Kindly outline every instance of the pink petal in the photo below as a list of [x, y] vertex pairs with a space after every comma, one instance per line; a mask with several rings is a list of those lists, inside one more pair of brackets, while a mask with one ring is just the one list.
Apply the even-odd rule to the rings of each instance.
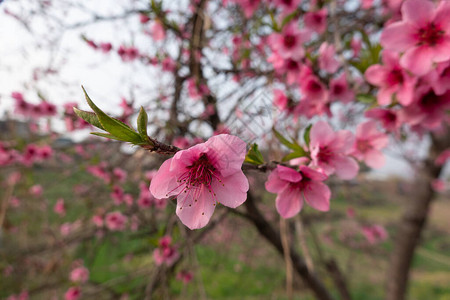
[[406, 50], [412, 46], [416, 44], [417, 40], [415, 37], [416, 29], [408, 23], [402, 22], [397, 22], [392, 24], [385, 28], [381, 35], [380, 42], [385, 49], [389, 49], [394, 51], [401, 52]]
[[385, 163], [385, 158], [381, 151], [374, 149], [367, 151], [364, 156], [364, 161], [367, 165], [368, 166], [375, 169], [377, 168], [381, 168]]
[[286, 187], [289, 183], [286, 181], [280, 179], [277, 168], [275, 170], [271, 172], [265, 184], [265, 186], [266, 190], [272, 193], [278, 193], [285, 189]]
[[328, 177], [326, 174], [319, 172], [309, 167], [305, 166], [300, 166], [299, 168], [302, 173], [304, 176], [305, 177], [311, 180], [318, 181], [323, 181], [327, 179]]
[[436, 14], [434, 21], [435, 24], [441, 27], [441, 29], [442, 29], [448, 33], [450, 30], [450, 17], [449, 19], [450, 11], [450, 2], [448, 1], [440, 1], [439, 5], [437, 9]]
[[223, 179], [221, 184], [217, 179], [212, 184], [212, 190], [216, 195], [216, 200], [223, 205], [228, 207], [235, 208], [241, 205], [247, 198], [247, 192], [249, 188], [249, 184], [247, 178], [242, 171], [241, 171]]
[[447, 61], [450, 57], [450, 50], [449, 52], [450, 46], [450, 36], [446, 35], [448, 36], [444, 36], [442, 41], [436, 44], [432, 49], [433, 53], [432, 58], [433, 62], [439, 63], [442, 62]]
[[414, 98], [414, 94], [415, 80], [411, 80], [411, 84], [410, 82], [405, 82], [396, 93], [396, 98], [397, 96], [398, 100], [402, 105], [407, 106], [411, 104]]
[[192, 190], [187, 193], [181, 193], [177, 198], [177, 204], [176, 213], [184, 225], [191, 229], [198, 229], [203, 227], [207, 225], [214, 211], [215, 207], [215, 202], [212, 197], [207, 188], [202, 185], [198, 190]]
[[335, 133], [328, 123], [324, 121], [319, 121], [313, 125], [311, 129], [310, 136], [310, 146], [312, 147], [321, 146], [325, 146], [329, 144], [333, 141], [335, 137]]
[[391, 69], [398, 65], [399, 61], [399, 55], [397, 52], [389, 50], [384, 50], [382, 54], [382, 60], [384, 65], [390, 69]]
[[347, 156], [342, 155], [338, 155], [333, 158], [333, 165], [335, 168], [336, 175], [341, 179], [348, 180], [354, 178], [357, 174], [359, 170], [359, 166], [356, 161], [352, 158]]
[[386, 88], [388, 87], [382, 87], [384, 88], [380, 88], [377, 95], [377, 102], [381, 105], [388, 105], [392, 103], [392, 97], [394, 92], [396, 88], [394, 87]]
[[226, 134], [222, 134], [211, 137], [205, 144], [208, 148], [208, 158], [213, 160], [215, 165], [219, 170], [222, 176], [226, 177], [232, 174], [241, 170], [242, 164], [245, 158], [246, 152], [246, 143], [239, 138], [238, 137]]
[[[159, 199], [166, 198], [170, 196], [175, 195], [181, 190], [181, 186], [178, 190], [176, 187], [180, 184], [177, 181], [176, 172], [171, 172], [170, 169], [172, 159], [167, 159], [161, 166], [155, 175], [150, 184], [150, 191], [154, 197]], [[177, 189], [174, 191], [172, 190]]]
[[434, 19], [435, 13], [435, 8], [434, 4], [430, 1], [426, 0], [408, 0], [404, 2], [401, 8], [402, 15], [404, 20], [409, 23], [413, 24], [418, 27], [421, 27], [426, 25]]
[[384, 66], [378, 65], [373, 65], [368, 68], [364, 74], [365, 77], [368, 82], [374, 85], [378, 86], [382, 86], [386, 84], [386, 77], [388, 72]]
[[291, 168], [279, 165], [277, 167], [278, 172], [278, 176], [283, 180], [290, 182], [299, 182], [302, 178], [301, 174], [298, 172]]
[[406, 51], [402, 57], [401, 56], [400, 62], [401, 66], [407, 69], [416, 75], [420, 76], [424, 75], [430, 71], [432, 66], [433, 56], [433, 52], [431, 48], [425, 45], [421, 46], [415, 47]]
[[279, 194], [276, 199], [276, 208], [280, 215], [284, 218], [290, 218], [294, 216], [299, 213], [303, 205], [303, 202], [301, 198], [301, 192], [298, 188], [294, 188], [288, 187]]
[[328, 186], [321, 182], [311, 181], [306, 187], [303, 191], [304, 198], [309, 205], [315, 209], [322, 211], [328, 211], [330, 207], [330, 202], [331, 192]]
[[329, 149], [331, 149], [337, 152], [342, 152], [340, 153], [348, 154], [350, 151], [354, 143], [355, 138], [353, 133], [348, 130], [341, 130], [336, 133], [336, 137], [333, 142], [329, 147]]

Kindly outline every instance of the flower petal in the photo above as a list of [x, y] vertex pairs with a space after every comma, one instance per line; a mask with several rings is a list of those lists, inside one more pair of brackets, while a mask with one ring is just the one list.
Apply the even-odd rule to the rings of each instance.
[[434, 19], [436, 13], [434, 4], [430, 1], [426, 0], [409, 0], [405, 1], [401, 8], [402, 16], [405, 21], [409, 23], [413, 24], [418, 27], [421, 27], [426, 25]]
[[356, 161], [352, 158], [344, 155], [336, 155], [333, 159], [333, 164], [335, 168], [336, 175], [340, 178], [346, 180], [348, 180], [354, 178], [357, 174], [359, 170], [359, 166]]
[[291, 168], [279, 165], [277, 165], [278, 175], [280, 178], [281, 179], [290, 182], [299, 182], [302, 178], [302, 177], [300, 173]]
[[187, 193], [181, 193], [177, 198], [177, 204], [176, 213], [184, 225], [191, 229], [198, 229], [203, 227], [207, 225], [214, 211], [216, 204], [208, 190], [202, 185], [196, 190], [192, 190]]
[[307, 185], [303, 191], [304, 198], [309, 205], [315, 209], [322, 211], [328, 211], [330, 207], [330, 202], [331, 192], [328, 186], [321, 182], [311, 181]]
[[247, 178], [242, 171], [241, 171], [223, 179], [221, 184], [218, 180], [214, 180], [212, 184], [212, 191], [216, 194], [215, 199], [221, 204], [231, 208], [235, 208], [241, 205], [247, 198], [247, 192], [249, 188], [249, 184]]
[[313, 125], [311, 129], [310, 136], [310, 146], [313, 147], [319, 146], [323, 146], [327, 145], [332, 142], [335, 137], [335, 133], [328, 123], [324, 121], [319, 121]]
[[319, 172], [309, 167], [305, 166], [300, 166], [299, 168], [304, 177], [315, 181], [323, 181], [327, 179], [328, 177], [326, 174]]
[[407, 69], [416, 75], [420, 76], [424, 75], [430, 71], [432, 66], [433, 58], [433, 51], [429, 46], [423, 45], [424, 46], [415, 47], [406, 51], [402, 57], [401, 56], [400, 62], [401, 66]]
[[284, 218], [290, 218], [294, 216], [299, 213], [303, 205], [303, 201], [301, 197], [301, 193], [300, 189], [292, 187], [288, 187], [278, 195], [276, 199], [276, 208], [280, 215]]
[[368, 68], [364, 74], [365, 77], [368, 82], [374, 85], [378, 86], [382, 86], [386, 84], [386, 80], [387, 72], [386, 67], [379, 65], [373, 65]]
[[372, 150], [368, 150], [365, 154], [364, 161], [367, 165], [368, 166], [375, 169], [377, 168], [381, 168], [385, 163], [385, 158], [381, 151], [374, 149], [370, 149]]
[[404, 22], [396, 22], [386, 27], [383, 31], [381, 35], [380, 42], [383, 47], [387, 49], [395, 51], [400, 52], [404, 51], [408, 49], [412, 46], [416, 44], [417, 40], [416, 41], [415, 35], [416, 29], [408, 23]]
[[[161, 166], [153, 178], [150, 184], [150, 191], [155, 198], [161, 199], [178, 194], [183, 188], [177, 181], [177, 176], [178, 172], [170, 171], [170, 167], [171, 165], [172, 159], [167, 159]], [[177, 186], [181, 186], [178, 189]]]
[[288, 181], [282, 180], [279, 176], [277, 168], [270, 173], [270, 174], [267, 181], [266, 180], [265, 186], [266, 190], [272, 193], [278, 193], [285, 189], [288, 184], [290, 183], [286, 182]]
[[211, 137], [205, 144], [208, 149], [208, 159], [212, 160], [213, 164], [218, 168], [222, 176], [226, 177], [232, 174], [241, 170], [242, 164], [245, 158], [246, 152], [246, 143], [239, 138], [238, 137], [226, 134], [221, 134], [216, 136]]

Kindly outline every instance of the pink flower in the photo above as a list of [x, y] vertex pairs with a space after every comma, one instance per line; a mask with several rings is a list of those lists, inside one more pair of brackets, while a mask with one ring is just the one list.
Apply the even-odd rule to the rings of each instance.
[[304, 199], [311, 207], [321, 211], [328, 211], [331, 193], [327, 185], [322, 182], [327, 179], [327, 176], [306, 166], [300, 166], [298, 172], [291, 168], [279, 165], [272, 171], [265, 185], [267, 191], [278, 194], [276, 201], [276, 209], [283, 218], [291, 218], [300, 212], [302, 208]]
[[104, 53], [106, 53], [110, 52], [112, 48], [112, 44], [108, 42], [101, 42], [99, 46], [100, 50]]
[[98, 215], [94, 215], [91, 220], [92, 220], [92, 222], [96, 225], [94, 226], [101, 227], [103, 226], [103, 220], [102, 216]]
[[400, 66], [398, 53], [388, 50], [384, 50], [382, 56], [384, 65], [373, 65], [368, 68], [365, 73], [365, 76], [368, 82], [380, 88], [377, 95], [377, 100], [380, 105], [388, 105], [392, 103], [392, 99], [394, 94], [402, 105], [409, 105], [413, 100], [413, 93], [416, 82], [416, 78], [411, 76]]
[[179, 254], [176, 248], [172, 244], [172, 240], [170, 236], [164, 236], [159, 240], [159, 244], [158, 248], [154, 250], [153, 255], [156, 265], [167, 264], [165, 265], [170, 266], [179, 258]]
[[176, 279], [182, 281], [184, 285], [185, 284], [188, 284], [193, 278], [193, 273], [189, 271], [184, 270], [182, 271], [181, 271], [177, 274]]
[[285, 25], [281, 33], [276, 33], [271, 36], [270, 39], [273, 49], [278, 53], [284, 58], [301, 59], [304, 55], [303, 43], [307, 41], [310, 37], [310, 33], [308, 31], [299, 29], [297, 23], [293, 22]]
[[369, 243], [370, 244], [374, 244], [386, 240], [388, 236], [388, 234], [384, 227], [380, 225], [375, 225], [371, 226], [365, 226], [361, 229], [364, 235]]
[[65, 205], [64, 203], [64, 199], [60, 198], [60, 200], [59, 198], [54, 206], [54, 212], [61, 216], [64, 216], [66, 213]]
[[450, 59], [450, 19], [450, 1], [441, 1], [436, 8], [433, 2], [425, 0], [407, 0], [402, 5], [401, 9], [403, 20], [390, 24], [383, 32], [381, 36], [381, 44], [387, 49], [399, 52], [405, 52], [400, 60], [400, 65], [417, 75], [421, 76], [430, 71], [433, 63], [438, 63]]
[[330, 175], [334, 173], [341, 179], [352, 179], [358, 174], [359, 167], [355, 160], [348, 156], [351, 152], [354, 141], [354, 137], [352, 133], [346, 130], [342, 130], [335, 132], [325, 121], [319, 121], [312, 126], [310, 134], [310, 142], [309, 149], [311, 153], [312, 165], [321, 169], [325, 174]]
[[353, 147], [352, 155], [358, 159], [364, 161], [369, 167], [374, 168], [379, 168], [383, 166], [385, 162], [385, 158], [380, 149], [384, 148], [388, 143], [388, 136], [383, 133], [378, 131], [375, 121], [368, 121], [358, 125], [356, 131], [356, 138], [355, 143]]
[[106, 215], [105, 219], [105, 223], [107, 228], [112, 231], [122, 231], [125, 229], [128, 218], [120, 212], [118, 211], [114, 211], [116, 212], [111, 212]]
[[176, 212], [182, 222], [191, 229], [203, 228], [209, 221], [214, 211], [216, 204], [220, 203], [231, 208], [235, 208], [243, 203], [246, 199], [246, 194], [249, 188], [248, 181], [241, 169], [246, 153], [246, 144], [237, 137], [225, 134], [221, 134], [210, 138], [207, 142], [196, 145], [186, 150], [182, 150], [176, 153], [173, 158], [166, 160], [161, 166], [150, 185], [150, 190], [154, 197], [160, 199], [177, 196], [177, 207]]
[[43, 189], [41, 185], [34, 185], [29, 189], [31, 190], [29, 190], [32, 195], [38, 197], [42, 196], [43, 192]]
[[324, 70], [329, 73], [333, 73], [337, 71], [340, 65], [335, 56], [336, 54], [334, 45], [330, 45], [326, 42], [325, 42], [323, 43], [322, 43], [318, 51], [319, 57], [318, 56], [319, 65], [320, 69]]
[[165, 31], [165, 30], [162, 23], [158, 20], [155, 20], [152, 25], [151, 30], [151, 34], [153, 38], [155, 41], [159, 41], [164, 40], [166, 36]]
[[324, 8], [322, 9], [317, 11], [311, 12], [307, 12], [304, 17], [305, 26], [309, 29], [315, 31], [320, 34], [324, 32], [326, 30], [327, 22], [326, 17], [327, 19], [327, 10], [328, 9]]
[[233, 2], [238, 3], [242, 8], [246, 17], [246, 18], [250, 18], [258, 7], [261, 1], [262, 0], [233, 0]]
[[301, 0], [273, 0], [275, 6], [278, 7], [282, 8], [283, 11], [281, 12], [288, 14], [297, 9], [300, 4], [301, 4]]
[[445, 190], [446, 186], [444, 181], [440, 179], [434, 179], [431, 184], [434, 191], [439, 192], [443, 192]]
[[121, 168], [115, 167], [113, 170], [113, 174], [115, 179], [122, 183], [125, 182], [127, 176], [127, 172]]
[[80, 298], [81, 294], [81, 289], [78, 287], [70, 287], [65, 294], [64, 297], [65, 300], [78, 300]]
[[73, 269], [70, 274], [70, 280], [73, 282], [77, 282], [84, 283], [88, 280], [89, 276], [89, 270], [85, 267], [79, 267], [74, 269]]
[[343, 73], [337, 78], [335, 78], [331, 79], [330, 83], [330, 87], [329, 94], [330, 100], [339, 100], [343, 102], [344, 103], [348, 103], [354, 100], [354, 93], [348, 86], [348, 85], [345, 73]]
[[401, 126], [402, 122], [400, 117], [397, 112], [391, 109], [374, 108], [365, 112], [365, 117], [374, 119], [380, 121], [382, 125], [387, 131], [394, 132], [398, 131]]
[[274, 95], [273, 105], [275, 106], [282, 111], [286, 110], [288, 106], [288, 98], [282, 90], [277, 89], [273, 91]]

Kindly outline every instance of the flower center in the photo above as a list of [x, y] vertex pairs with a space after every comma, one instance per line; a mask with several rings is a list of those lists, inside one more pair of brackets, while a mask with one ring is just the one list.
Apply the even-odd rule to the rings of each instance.
[[403, 83], [404, 80], [402, 72], [400, 69], [395, 68], [390, 72], [388, 74], [386, 79], [389, 85], [392, 86]]
[[424, 44], [428, 45], [433, 46], [442, 41], [444, 33], [445, 33], [440, 27], [435, 25], [434, 23], [430, 23], [425, 27], [419, 29], [418, 34], [419, 43], [420, 45]]
[[332, 155], [332, 151], [326, 146], [324, 147], [320, 147], [320, 149], [318, 155], [318, 160], [324, 162], [324, 163], [328, 163]]
[[286, 34], [283, 41], [286, 48], [293, 48], [295, 46], [296, 42], [296, 37], [294, 35], [290, 34]]

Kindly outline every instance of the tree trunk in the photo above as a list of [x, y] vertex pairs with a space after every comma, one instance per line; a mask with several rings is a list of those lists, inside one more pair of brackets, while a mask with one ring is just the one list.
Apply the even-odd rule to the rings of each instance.
[[411, 265], [415, 250], [420, 240], [421, 234], [426, 224], [428, 213], [429, 215], [430, 205], [435, 196], [435, 193], [432, 187], [433, 180], [439, 177], [442, 167], [435, 165], [435, 160], [440, 153], [450, 146], [450, 136], [437, 136], [433, 135], [431, 148], [428, 157], [420, 170], [416, 176], [414, 188], [414, 192], [403, 216], [396, 234], [394, 250], [391, 257], [389, 272], [387, 276], [387, 289], [386, 300], [405, 300]]

